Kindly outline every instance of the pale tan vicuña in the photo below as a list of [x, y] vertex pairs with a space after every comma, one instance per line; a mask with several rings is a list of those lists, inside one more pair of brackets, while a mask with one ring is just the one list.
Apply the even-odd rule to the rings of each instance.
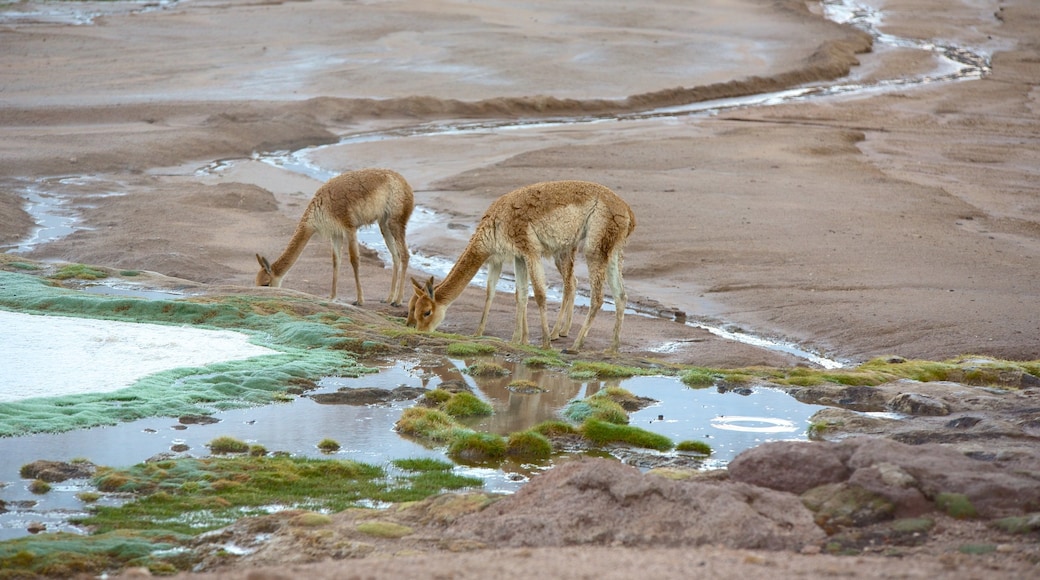
[[359, 251], [356, 230], [363, 225], [377, 224], [391, 256], [393, 270], [390, 291], [386, 301], [397, 306], [403, 300], [405, 280], [409, 261], [409, 253], [406, 241], [406, 227], [414, 207], [414, 196], [412, 188], [400, 174], [388, 169], [369, 168], [348, 172], [332, 178], [320, 187], [307, 207], [285, 250], [273, 263], [260, 255], [256, 256], [261, 268], [256, 277], [256, 286], [280, 287], [284, 277], [297, 260], [314, 233], [329, 240], [332, 246], [332, 281], [331, 298], [336, 299], [342, 243], [346, 240], [356, 286], [356, 305], [363, 305], [364, 299], [359, 273]]
[[[617, 312], [610, 351], [618, 351], [626, 300], [622, 271], [624, 246], [635, 227], [635, 217], [630, 206], [606, 186], [586, 181], [552, 181], [529, 185], [510, 192], [493, 202], [482, 218], [467, 246], [443, 281], [435, 286], [433, 276], [423, 283], [412, 280], [416, 290], [409, 304], [408, 324], [424, 331], [435, 330], [444, 319], [447, 307], [456, 300], [484, 263], [489, 263], [489, 277], [484, 312], [477, 333], [483, 332], [498, 276], [505, 258], [513, 257], [516, 277], [516, 321], [512, 341], [526, 343], [529, 337], [526, 316], [529, 277], [539, 309], [543, 348], [549, 348], [551, 339], [568, 334], [573, 309], [575, 289], [573, 267], [576, 251], [583, 243], [590, 281], [590, 309], [572, 347], [576, 351], [582, 347], [592, 323], [603, 302], [603, 283], [610, 285]], [[550, 333], [546, 310], [546, 282], [541, 257], [553, 257], [564, 281], [564, 295], [559, 317]]]

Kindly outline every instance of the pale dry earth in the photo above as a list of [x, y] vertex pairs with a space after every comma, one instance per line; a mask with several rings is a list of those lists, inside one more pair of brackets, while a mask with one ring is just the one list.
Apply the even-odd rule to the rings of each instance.
[[[153, 4], [19, 2], [0, 7], [26, 15], [0, 23], [0, 243], [14, 245], [31, 233], [23, 197], [33, 190], [62, 195], [85, 227], [64, 239], [36, 246], [26, 256], [153, 271], [206, 284], [250, 285], [256, 272], [255, 252], [280, 252], [319, 181], [249, 160], [252, 154], [336, 143], [342, 134], [439, 124], [621, 115], [698, 100], [751, 94], [847, 76], [862, 82], [922, 73], [935, 68], [935, 56], [916, 49], [882, 48], [860, 32], [822, 20], [818, 5], [760, 0], [617, 2], [226, 2], [202, 0]], [[621, 351], [626, 358], [723, 367], [801, 364], [796, 357], [716, 338], [701, 328], [672, 322], [670, 313], [792, 341], [853, 364], [878, 356], [943, 359], [969, 353], [1029, 361], [1040, 356], [1040, 6], [1030, 0], [870, 0], [883, 11], [882, 33], [973, 47], [990, 56], [992, 69], [983, 79], [890, 89], [698, 116], [572, 124], [369, 140], [319, 150], [311, 158], [331, 172], [370, 166], [392, 167], [413, 182], [419, 204], [449, 217], [409, 233], [413, 251], [452, 259], [491, 200], [518, 186], [547, 179], [585, 179], [605, 183], [632, 204], [639, 222], [625, 255], [629, 300], [664, 317], [627, 316]], [[340, 563], [347, 568], [306, 569], [310, 576], [391, 577], [420, 570], [426, 576], [484, 577], [496, 570], [575, 577], [707, 571], [714, 576], [834, 574], [864, 577], [1030, 577], [1032, 561], [1017, 548], [979, 559], [951, 551], [958, 538], [903, 558], [833, 556], [701, 546], [681, 548], [511, 548]], [[329, 292], [328, 246], [314, 242], [286, 279], [285, 287], [318, 295]], [[404, 309], [375, 302], [389, 283], [389, 270], [369, 251], [362, 263], [369, 310], [403, 317]], [[443, 330], [465, 333], [475, 328], [484, 292], [471, 288], [452, 308]], [[488, 332], [506, 339], [512, 334], [513, 298], [500, 296]], [[73, 24], [44, 12], [73, 3], [76, 10], [104, 12], [89, 24]], [[994, 532], [971, 523], [949, 522], [945, 529], [983, 543]], [[605, 348], [612, 316], [599, 317], [587, 345], [594, 352]], [[228, 159], [235, 162], [228, 170], [198, 170]]]

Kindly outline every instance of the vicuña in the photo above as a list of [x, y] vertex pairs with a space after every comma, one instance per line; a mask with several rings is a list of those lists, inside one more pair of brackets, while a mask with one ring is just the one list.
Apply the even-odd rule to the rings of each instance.
[[[456, 300], [484, 263], [489, 263], [487, 291], [483, 315], [477, 330], [478, 335], [483, 333], [503, 261], [511, 256], [514, 260], [516, 283], [516, 320], [512, 342], [528, 342], [527, 308], [529, 277], [540, 316], [543, 348], [549, 348], [551, 340], [569, 333], [575, 296], [573, 266], [577, 249], [583, 242], [590, 282], [590, 308], [571, 350], [576, 351], [582, 347], [592, 323], [603, 302], [603, 283], [609, 284], [615, 303], [616, 315], [610, 352], [618, 351], [626, 300], [622, 274], [623, 250], [629, 236], [635, 227], [635, 217], [629, 205], [607, 187], [596, 183], [570, 180], [537, 183], [514, 190], [494, 201], [482, 218], [468, 244], [444, 280], [435, 286], [433, 276], [423, 283], [411, 279], [416, 291], [409, 302], [408, 324], [422, 331], [435, 330], [445, 318], [447, 307]], [[563, 278], [564, 294], [559, 317], [550, 332], [546, 310], [546, 282], [541, 257], [552, 257]]]
[[409, 260], [409, 253], [405, 237], [406, 226], [414, 207], [413, 189], [400, 174], [392, 170], [371, 168], [348, 172], [332, 178], [320, 187], [307, 207], [285, 250], [273, 263], [259, 254], [255, 255], [261, 267], [256, 277], [256, 286], [280, 287], [284, 277], [297, 260], [310, 239], [316, 234], [331, 241], [332, 249], [332, 285], [330, 299], [336, 299], [342, 243], [346, 239], [356, 287], [356, 305], [363, 305], [364, 299], [359, 273], [359, 252], [357, 238], [357, 228], [377, 222], [393, 262], [393, 270], [390, 291], [386, 301], [396, 306], [403, 300], [405, 279]]

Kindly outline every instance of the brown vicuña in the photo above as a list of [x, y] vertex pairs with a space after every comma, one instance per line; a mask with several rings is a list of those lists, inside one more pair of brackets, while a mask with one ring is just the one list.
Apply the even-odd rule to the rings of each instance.
[[[603, 283], [609, 284], [615, 302], [616, 316], [610, 352], [618, 351], [626, 300], [622, 274], [623, 250], [629, 236], [635, 227], [635, 217], [629, 205], [606, 186], [586, 181], [550, 181], [525, 186], [506, 194], [494, 202], [483, 216], [467, 246], [443, 281], [435, 286], [432, 276], [424, 284], [412, 279], [416, 291], [409, 304], [408, 324], [424, 331], [435, 330], [444, 319], [447, 307], [456, 300], [484, 263], [489, 263], [488, 284], [484, 312], [476, 334], [483, 333], [501, 266], [506, 258], [513, 257], [516, 277], [516, 321], [512, 341], [526, 343], [528, 339], [527, 308], [529, 276], [540, 315], [543, 348], [549, 348], [550, 340], [569, 333], [575, 290], [573, 267], [576, 251], [583, 241], [590, 282], [590, 308], [571, 350], [576, 351], [582, 347], [590, 327], [603, 302]], [[550, 333], [546, 310], [545, 274], [541, 262], [541, 257], [552, 257], [564, 279], [564, 294], [559, 317]]]
[[332, 178], [320, 187], [307, 207], [287, 247], [272, 264], [258, 253], [256, 256], [261, 268], [256, 277], [256, 286], [280, 287], [284, 277], [297, 260], [310, 239], [316, 234], [331, 241], [332, 249], [332, 286], [330, 298], [336, 299], [342, 242], [346, 239], [356, 286], [356, 305], [363, 305], [364, 298], [358, 270], [359, 256], [357, 229], [362, 226], [377, 223], [393, 262], [393, 270], [390, 291], [386, 301], [396, 306], [403, 300], [405, 279], [409, 260], [409, 253], [405, 237], [406, 226], [414, 207], [413, 189], [399, 173], [388, 169], [369, 168], [348, 172]]

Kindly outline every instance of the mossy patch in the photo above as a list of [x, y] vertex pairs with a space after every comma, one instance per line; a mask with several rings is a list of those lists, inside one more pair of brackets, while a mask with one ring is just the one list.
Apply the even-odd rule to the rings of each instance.
[[968, 497], [963, 494], [955, 493], [940, 493], [935, 498], [936, 507], [952, 517], [959, 519], [967, 519], [977, 517], [977, 511]]
[[710, 445], [702, 441], [685, 440], [678, 443], [675, 447], [676, 451], [691, 453], [707, 456], [711, 455], [713, 451]]
[[491, 344], [480, 342], [462, 342], [449, 344], [446, 350], [447, 355], [459, 358], [493, 354], [498, 350]]
[[506, 439], [499, 435], [472, 431], [458, 433], [451, 441], [448, 448], [448, 454], [453, 460], [467, 464], [484, 464], [502, 460], [506, 455], [507, 448]]
[[506, 455], [522, 461], [538, 461], [548, 459], [551, 455], [553, 450], [552, 445], [547, 437], [538, 432], [529, 430], [529, 431], [514, 432], [507, 437], [506, 448]]
[[464, 370], [467, 374], [476, 377], [490, 377], [505, 376], [510, 374], [509, 370], [499, 364], [491, 362], [478, 362], [471, 365]]
[[181, 300], [154, 300], [90, 294], [53, 286], [46, 280], [31, 275], [0, 271], [0, 307], [35, 314], [70, 315], [78, 317], [177, 325], [191, 325], [209, 329], [235, 329], [251, 336], [251, 342], [279, 351], [272, 355], [212, 364], [203, 367], [172, 369], [142, 378], [126, 389], [105, 393], [92, 393], [0, 403], [0, 436], [18, 436], [43, 432], [57, 432], [107, 425], [154, 416], [208, 415], [216, 412], [286, 400], [288, 389], [297, 381], [318, 379], [334, 370], [338, 376], [358, 376], [377, 371], [358, 362], [350, 353], [333, 348], [352, 327], [349, 318], [313, 312], [313, 301], [291, 298], [277, 299], [249, 296], [200, 297]]
[[665, 451], [671, 450], [675, 446], [669, 438], [640, 428], [627, 425], [620, 425], [596, 419], [589, 419], [582, 424], [580, 431], [585, 439], [599, 445], [618, 443], [643, 448]]
[[395, 539], [405, 537], [414, 533], [414, 530], [410, 527], [392, 522], [382, 521], [370, 521], [357, 524], [356, 528], [358, 532], [374, 537]]

